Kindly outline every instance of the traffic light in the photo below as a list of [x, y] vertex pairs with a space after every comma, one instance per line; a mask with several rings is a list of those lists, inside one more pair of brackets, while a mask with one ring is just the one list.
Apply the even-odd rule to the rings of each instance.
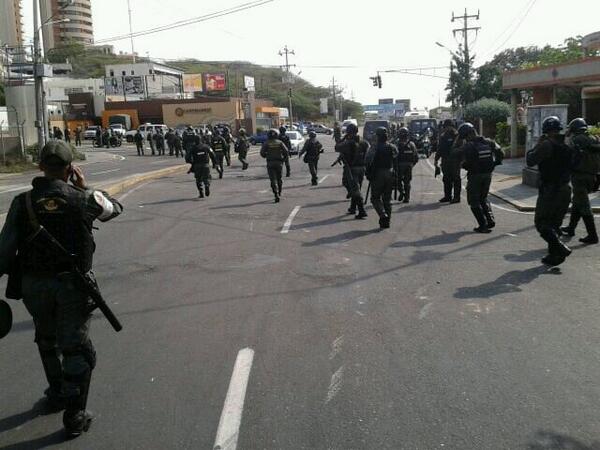
[[369, 78], [372, 80], [372, 85], [376, 87], [382, 88], [382, 82], [381, 77], [378, 73], [378, 75]]
[[382, 86], [382, 80], [380, 75], [378, 73], [377, 78], [377, 85], [381, 90]]
[[376, 76], [374, 77], [370, 77], [370, 78], [372, 81], [372, 85], [376, 87], [377, 85], [378, 87], [378, 77]]

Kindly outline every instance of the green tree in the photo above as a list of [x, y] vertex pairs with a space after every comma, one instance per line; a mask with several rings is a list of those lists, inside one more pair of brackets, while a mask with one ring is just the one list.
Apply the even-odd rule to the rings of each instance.
[[508, 104], [496, 99], [486, 98], [482, 98], [466, 106], [464, 113], [465, 118], [469, 120], [474, 120], [481, 119], [485, 122], [494, 124], [498, 122], [505, 121], [510, 114], [510, 109]]
[[462, 47], [459, 47], [459, 52], [452, 57], [452, 66], [448, 84], [446, 88], [449, 92], [447, 96], [447, 101], [451, 102], [453, 107], [460, 106], [464, 106], [470, 103], [474, 100], [474, 80], [472, 67], [474, 62], [474, 56], [469, 56], [468, 61]]

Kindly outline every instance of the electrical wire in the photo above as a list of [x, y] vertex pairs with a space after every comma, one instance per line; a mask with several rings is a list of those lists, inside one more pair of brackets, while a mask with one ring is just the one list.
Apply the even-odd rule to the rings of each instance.
[[95, 44], [99, 44], [128, 39], [134, 37], [138, 37], [156, 33], [198, 23], [225, 16], [264, 5], [276, 1], [274, 0], [256, 0], [222, 10], [200, 16], [190, 19], [183, 20], [137, 32], [100, 39], [95, 40]]
[[506, 39], [497, 47], [492, 51], [487, 53], [486, 56], [492, 54], [494, 54], [507, 43], [518, 30], [534, 6], [536, 4], [537, 0], [532, 0], [528, 8], [523, 16], [522, 16], [520, 21], [518, 22], [516, 26]]

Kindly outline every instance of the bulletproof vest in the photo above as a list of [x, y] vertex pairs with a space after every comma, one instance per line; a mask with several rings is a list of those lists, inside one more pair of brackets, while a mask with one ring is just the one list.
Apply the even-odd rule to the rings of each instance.
[[403, 143], [399, 141], [397, 145], [399, 154], [398, 155], [398, 163], [416, 163], [416, 153], [414, 149], [410, 144], [411, 141], [406, 141], [408, 142]]
[[492, 145], [491, 142], [482, 137], [479, 137], [467, 144], [468, 148], [465, 152], [466, 155], [470, 155], [471, 159], [467, 157], [469, 164], [468, 171], [474, 173], [490, 173], [494, 170], [495, 164]]
[[[86, 216], [86, 208], [87, 196], [85, 192], [60, 180], [52, 180], [41, 177], [33, 181], [34, 188], [31, 195], [33, 209], [39, 223], [71, 254], [75, 255], [76, 264], [83, 272], [91, 270], [93, 255], [95, 248], [91, 227], [92, 223]], [[23, 272], [28, 273], [44, 272], [59, 273], [68, 270], [69, 266], [67, 262], [46, 245], [38, 245], [35, 239], [29, 244], [22, 242], [19, 247], [19, 251]], [[32, 231], [25, 200], [25, 193], [18, 197], [22, 203], [22, 213], [19, 218], [21, 230], [26, 230], [25, 235], [29, 235]]]
[[266, 161], [283, 161], [284, 157], [282, 149], [282, 141], [276, 139], [266, 140], [265, 146], [266, 144]]
[[212, 138], [212, 147], [215, 152], [224, 152], [225, 150], [225, 143], [223, 139], [218, 138], [214, 138], [213, 140]]
[[557, 143], [549, 141], [553, 148], [551, 157], [546, 159], [538, 164], [538, 167], [542, 183], [560, 184], [569, 182], [570, 178], [571, 158], [572, 157], [570, 148], [565, 143]]
[[394, 159], [391, 145], [387, 143], [377, 143], [375, 153], [373, 159], [372, 168], [376, 170], [385, 169], [392, 169]]
[[204, 145], [194, 145], [191, 152], [192, 156], [192, 163], [200, 165], [208, 165], [210, 161], [209, 153], [209, 149]]
[[184, 131], [182, 138], [183, 144], [186, 149], [195, 143], [196, 136], [195, 134], [188, 131]]
[[453, 130], [444, 132], [439, 139], [437, 153], [443, 158], [451, 157], [451, 153], [457, 133]]
[[310, 139], [307, 144], [306, 156], [310, 159], [315, 159], [319, 157], [319, 152], [320, 146], [318, 145], [318, 141], [315, 140], [317, 139]]
[[287, 148], [289, 151], [291, 148], [291, 143], [290, 139], [287, 135], [283, 134], [280, 134], [279, 136], [279, 140], [284, 143], [284, 144]]

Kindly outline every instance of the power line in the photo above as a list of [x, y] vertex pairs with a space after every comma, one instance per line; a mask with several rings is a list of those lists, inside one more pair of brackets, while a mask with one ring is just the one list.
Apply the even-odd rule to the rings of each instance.
[[512, 37], [518, 30], [530, 12], [537, 1], [538, 0], [532, 0], [532, 1], [525, 13], [517, 24], [516, 26], [506, 39], [495, 49], [491, 52], [489, 53], [496, 53], [496, 51], [503, 47]]
[[99, 39], [94, 42], [97, 44], [111, 42], [143, 36], [173, 29], [225, 16], [267, 4], [276, 1], [274, 0], [256, 0], [229, 8], [190, 19], [175, 22], [165, 25], [133, 33], [115, 36], [108, 38]]

